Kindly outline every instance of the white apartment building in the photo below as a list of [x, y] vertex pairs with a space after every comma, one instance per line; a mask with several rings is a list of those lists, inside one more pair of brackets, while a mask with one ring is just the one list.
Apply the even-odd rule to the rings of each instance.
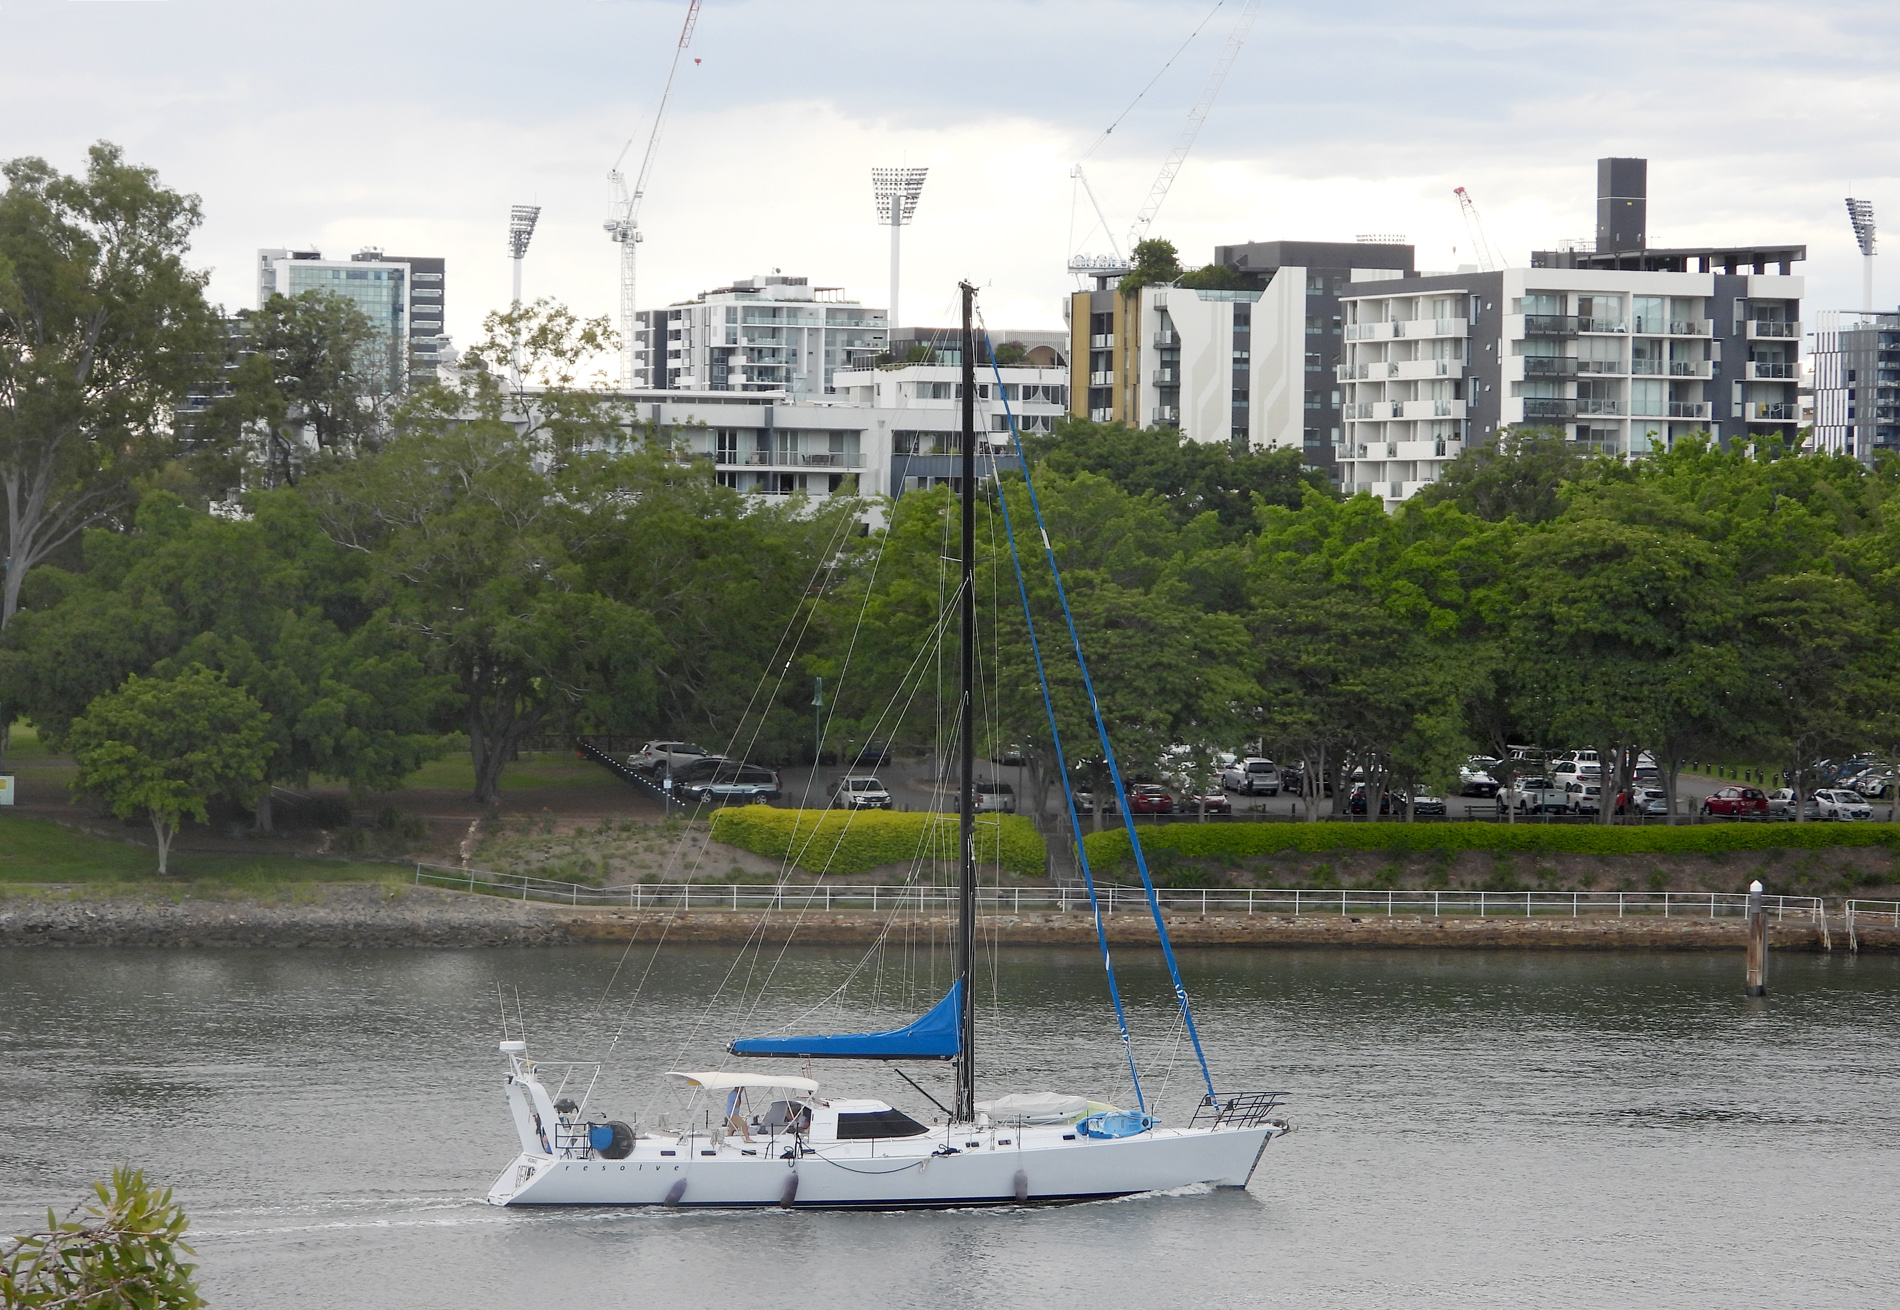
[[830, 395], [834, 372], [868, 363], [887, 347], [887, 312], [846, 298], [842, 288], [811, 286], [808, 278], [775, 274], [742, 279], [666, 308], [637, 311], [634, 348], [635, 382], [640, 388], [712, 392], [778, 392], [794, 397]]
[[1120, 422], [1136, 427], [1172, 427], [1196, 442], [1230, 444], [1241, 449], [1297, 448], [1311, 465], [1326, 467], [1341, 436], [1341, 392], [1333, 376], [1343, 338], [1339, 297], [1361, 279], [1403, 277], [1412, 273], [1414, 250], [1400, 241], [1365, 240], [1351, 243], [1275, 241], [1216, 247], [1214, 262], [1251, 285], [1245, 289], [1200, 289], [1175, 285], [1149, 285], [1125, 297], [1109, 272], [1097, 289], [1075, 293], [1070, 300], [1072, 413], [1099, 422]]
[[[1553, 427], [1588, 450], [1636, 458], [1690, 433], [1707, 432], [1730, 441], [1776, 432], [1792, 442], [1796, 430], [1802, 278], [1785, 274], [1533, 267], [1486, 274], [1441, 275], [1370, 283], [1344, 296], [1345, 350], [1336, 374], [1344, 393], [1344, 433], [1339, 455], [1343, 492], [1371, 491], [1395, 505], [1431, 482], [1472, 442], [1491, 441], [1502, 427]], [[1689, 252], [1719, 259], [1727, 252]]]
[[[750, 494], [778, 496], [803, 493], [816, 498], [848, 493], [892, 497], [936, 485], [955, 485], [960, 478], [961, 370], [955, 366], [919, 364], [840, 370], [835, 376], [834, 394], [827, 398], [769, 393], [638, 391], [629, 396], [636, 421], [653, 424], [697, 457], [711, 462], [719, 484]], [[1067, 407], [1067, 372], [1060, 368], [1003, 367], [1000, 395], [993, 375], [980, 371], [975, 405], [977, 429], [987, 437], [988, 450], [978, 452], [1005, 468], [1016, 466], [1008, 444], [1008, 409], [1015, 411], [1023, 431], [1050, 432]]]

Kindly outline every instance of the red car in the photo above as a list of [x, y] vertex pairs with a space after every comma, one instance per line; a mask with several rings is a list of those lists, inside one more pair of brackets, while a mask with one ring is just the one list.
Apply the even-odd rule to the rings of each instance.
[[1749, 786], [1730, 786], [1719, 790], [1704, 800], [1700, 810], [1703, 816], [1720, 815], [1730, 817], [1766, 817], [1768, 813], [1768, 798], [1761, 789]]
[[1187, 814], [1197, 814], [1201, 812], [1203, 801], [1206, 814], [1232, 814], [1232, 803], [1224, 792], [1213, 792], [1203, 796], [1188, 795], [1181, 798], [1179, 802], [1180, 812]]
[[1173, 796], [1162, 787], [1154, 784], [1142, 784], [1132, 787], [1129, 796], [1129, 812], [1135, 814], [1169, 814], [1174, 812], [1175, 805]]

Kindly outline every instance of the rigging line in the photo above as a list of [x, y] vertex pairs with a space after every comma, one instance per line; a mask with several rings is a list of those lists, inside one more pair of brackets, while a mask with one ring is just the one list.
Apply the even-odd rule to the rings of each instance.
[[[1027, 493], [1034, 515], [1092, 716], [1117, 798], [1128, 795], [1115, 755], [1053, 550], [1015, 420], [1005, 401], [1005, 406]], [[1135, 824], [1131, 815], [1125, 815], [1125, 826], [1179, 1006], [1192, 1041], [1210, 1097], [1215, 1094], [1205, 1054], [1192, 1017], [1190, 1003]], [[1077, 850], [1083, 849], [1078, 828]]]
[[[750, 1023], [759, 1006], [764, 1003], [765, 995], [790, 948], [805, 911], [815, 899], [818, 888], [814, 887], [794, 920], [794, 924], [759, 989], [756, 997], [742, 1022]], [[799, 1022], [805, 1017], [816, 1013], [838, 997], [863, 968], [871, 955], [881, 947], [902, 906], [894, 908], [883, 929], [844, 983], [797, 1018], [789, 1020], [782, 1027]], [[935, 849], [940, 836], [937, 824], [924, 825], [918, 839], [918, 848]], [[749, 978], [742, 995], [752, 992]]]
[[1186, 49], [1223, 5], [1224, 0], [1217, 0], [1216, 4], [1150, 80], [1116, 118], [1078, 159], [1077, 163], [1084, 162], [1101, 146], [1175, 61]]
[[[741, 996], [751, 992], [751, 975], [756, 973], [765, 927], [773, 912], [769, 905], [762, 912], [739, 955], [708, 999], [681, 1047], [679, 1058], [682, 1062], [687, 1052], [696, 1041], [744, 960], [749, 958], [753, 961]], [[819, 888], [815, 885], [806, 892], [803, 905], [795, 913], [792, 931], [780, 949], [760, 987], [760, 1002], [789, 949], [804, 914], [815, 899]], [[783, 889], [789, 885], [789, 870], [796, 865], [797, 854], [789, 851], [781, 867], [781, 875], [774, 887], [775, 899], [782, 898]], [[924, 659], [924, 651], [912, 660], [912, 670]], [[805, 850], [816, 837], [816, 824], [812, 837], [807, 840]], [[893, 703], [902, 690], [902, 684], [892, 698]], [[880, 559], [885, 543], [881, 542], [878, 554]], [[940, 614], [938, 628], [946, 621]], [[755, 1012], [759, 1002], [755, 1001], [751, 1010]], [[910, 677], [907, 670], [905, 681]]]
[[[793, 641], [793, 648], [802, 643], [804, 634], [809, 631], [816, 607], [807, 605], [801, 626], [797, 614], [789, 619], [782, 630], [770, 660], [756, 682], [739, 722], [742, 727], [758, 700], [760, 693], [794, 629], [798, 628], [798, 635]], [[602, 1065], [612, 1055], [640, 997], [672, 925], [672, 917], [662, 920], [661, 930], [640, 980], [628, 1001], [613, 1035], [601, 1057]], [[856, 517], [849, 514], [840, 514], [824, 550], [808, 578], [806, 593], [828, 572], [842, 567], [838, 551]], [[638, 938], [636, 933], [629, 938], [596, 1006], [596, 1010], [603, 1010]], [[688, 880], [697, 873], [706, 851], [703, 845], [691, 866], [682, 870], [682, 877]], [[676, 854], [691, 837], [690, 821], [675, 847]], [[737, 736], [737, 730], [728, 739], [728, 749]], [[756, 743], [757, 729], [752, 739]]]
[[[996, 481], [999, 501], [1032, 654], [1059, 771], [1080, 871], [1085, 881], [1119, 1033], [1139, 1109], [1146, 1111], [1124, 1006], [1112, 960], [1096, 886], [1082, 841], [1073, 788], [1046, 674], [1005, 495], [1000, 478]], [[1003, 402], [1011, 436], [1027, 484], [1027, 460], [1021, 447], [1016, 419], [1005, 395]], [[992, 368], [1000, 385], [1000, 371], [995, 363], [993, 345], [989, 345]], [[985, 324], [985, 341], [990, 342]], [[1046, 548], [1047, 532], [1042, 532]]]

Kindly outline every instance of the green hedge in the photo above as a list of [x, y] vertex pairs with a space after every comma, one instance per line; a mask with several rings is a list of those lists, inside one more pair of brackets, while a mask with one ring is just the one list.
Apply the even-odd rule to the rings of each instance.
[[[955, 815], [880, 811], [796, 810], [756, 806], [724, 808], [713, 817], [711, 838], [771, 858], [791, 859], [796, 866], [818, 874], [857, 875], [879, 866], [923, 858], [958, 859], [958, 821]], [[997, 865], [1020, 877], [1040, 877], [1045, 871], [1045, 843], [1026, 817], [1015, 815], [979, 815], [977, 821], [977, 854], [980, 862]]]
[[[1883, 846], [1900, 849], [1900, 825], [1881, 823], [1736, 823], [1675, 826], [1460, 822], [1418, 824], [1392, 823], [1276, 822], [1159, 825], [1140, 829], [1144, 849], [1182, 857], [1228, 860], [1335, 851], [1418, 852], [1480, 850], [1542, 854], [1694, 854], [1727, 851]], [[1084, 836], [1091, 863], [1105, 869], [1132, 862], [1127, 831], [1116, 829]]]

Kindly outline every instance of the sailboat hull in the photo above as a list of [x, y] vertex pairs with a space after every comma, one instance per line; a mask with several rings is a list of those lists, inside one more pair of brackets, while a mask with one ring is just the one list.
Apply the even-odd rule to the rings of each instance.
[[487, 1198], [494, 1205], [670, 1205], [682, 1207], [933, 1208], [1082, 1201], [1197, 1185], [1244, 1187], [1278, 1127], [1264, 1124], [1256, 1127], [1210, 1130], [1164, 1128], [1121, 1140], [1066, 1139], [1060, 1129], [960, 1138], [956, 1154], [931, 1154], [944, 1143], [940, 1132], [914, 1143], [836, 1143], [784, 1159], [785, 1139], [748, 1148], [728, 1141], [714, 1148], [697, 1139], [663, 1145], [644, 1138], [627, 1160], [571, 1159], [524, 1153], [497, 1179]]

